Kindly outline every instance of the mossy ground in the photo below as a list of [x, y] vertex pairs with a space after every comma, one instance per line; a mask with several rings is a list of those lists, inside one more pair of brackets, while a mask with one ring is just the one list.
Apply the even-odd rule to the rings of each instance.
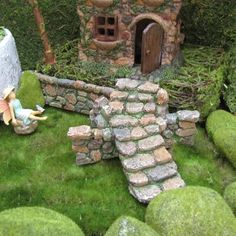
[[[29, 136], [18, 136], [14, 133], [12, 128], [0, 123], [0, 210], [22, 206], [41, 206], [52, 209], [64, 214], [69, 217], [77, 223], [87, 235], [103, 235], [112, 223], [121, 215], [129, 215], [143, 221], [146, 207], [140, 204], [129, 194], [126, 179], [123, 173], [121, 165], [118, 159], [103, 161], [93, 165], [79, 167], [75, 165], [75, 156], [71, 150], [71, 141], [67, 139], [66, 134], [69, 127], [84, 124], [88, 124], [88, 117], [51, 108], [46, 108], [46, 113], [49, 117], [49, 120], [40, 124], [37, 132]], [[180, 172], [188, 185], [200, 185], [210, 187], [222, 193], [227, 184], [236, 180], [235, 178], [236, 174], [228, 162], [222, 162], [218, 156], [202, 130], [200, 130], [195, 147], [191, 149], [181, 145], [176, 145], [173, 150], [174, 157], [179, 167]]]

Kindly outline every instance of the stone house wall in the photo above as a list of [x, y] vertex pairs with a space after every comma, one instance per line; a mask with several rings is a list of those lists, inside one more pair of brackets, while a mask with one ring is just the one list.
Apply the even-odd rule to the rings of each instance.
[[[134, 64], [134, 56], [136, 25], [138, 22], [144, 19], [148, 19], [161, 25], [164, 31], [164, 35], [162, 53], [162, 58], [161, 65], [170, 64], [179, 52], [179, 46], [183, 39], [183, 34], [180, 33], [180, 26], [181, 22], [178, 17], [182, 4], [182, 0], [137, 0], [139, 1], [131, 0], [86, 0], [88, 1], [79, 0], [77, 10], [81, 20], [80, 33], [81, 31], [79, 46], [79, 59], [82, 61], [94, 61], [98, 62], [103, 61], [112, 64], [120, 66], [128, 65], [131, 66]], [[116, 41], [106, 42], [101, 41], [94, 38], [95, 16], [100, 14], [109, 15], [114, 15], [118, 17], [118, 35]]]

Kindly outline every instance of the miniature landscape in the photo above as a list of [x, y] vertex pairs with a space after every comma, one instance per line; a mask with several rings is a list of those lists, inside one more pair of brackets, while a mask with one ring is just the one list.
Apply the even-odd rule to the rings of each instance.
[[160, 236], [191, 235], [195, 236], [236, 235], [236, 116], [236, 86], [235, 3], [231, 0], [215, 4], [210, 1], [150, 0], [128, 1], [106, 0], [61, 0], [56, 2], [49, 0], [7, 1], [3, 0], [0, 4], [0, 58], [0, 236], [76, 235], [101, 236]]

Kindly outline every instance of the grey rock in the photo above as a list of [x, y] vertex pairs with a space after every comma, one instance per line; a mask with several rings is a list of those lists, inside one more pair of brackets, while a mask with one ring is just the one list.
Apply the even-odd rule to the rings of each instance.
[[158, 117], [156, 120], [156, 124], [160, 125], [159, 126], [160, 132], [162, 132], [166, 129], [167, 125], [166, 120], [165, 121], [162, 117]]
[[134, 126], [138, 124], [138, 120], [135, 118], [131, 116], [127, 115], [117, 115], [113, 117], [110, 120], [110, 124], [112, 127], [116, 127], [123, 126], [121, 127], [130, 126]]
[[136, 113], [142, 112], [144, 105], [143, 103], [127, 103], [126, 106], [126, 111], [129, 113], [133, 113], [131, 114]]
[[115, 141], [116, 146], [118, 151], [119, 151], [119, 153], [125, 156], [131, 156], [135, 154], [137, 150], [136, 144], [133, 142], [123, 142]]
[[94, 122], [95, 120], [95, 122], [97, 126], [97, 128], [103, 128], [107, 127], [108, 123], [107, 125], [107, 122], [101, 114], [100, 114], [96, 116]]
[[168, 129], [173, 130], [171, 131], [175, 131], [180, 127], [176, 124], [172, 124], [174, 125], [168, 125]]
[[127, 90], [132, 90], [136, 88], [140, 83], [140, 81], [128, 79], [126, 78], [122, 79], [118, 79], [117, 84], [116, 82], [116, 87], [120, 90], [129, 89]]
[[129, 129], [127, 128], [114, 128], [113, 130], [115, 138], [119, 141], [130, 141], [131, 137], [131, 133]]
[[166, 116], [167, 124], [169, 125], [172, 124], [170, 125], [177, 124], [177, 113], [170, 113], [166, 114]]
[[87, 158], [86, 154], [78, 153], [80, 154], [77, 154], [76, 160], [76, 164], [79, 165], [85, 165], [89, 164], [94, 163], [94, 161], [88, 157]]
[[153, 101], [154, 98], [153, 97], [151, 94], [142, 93], [138, 93], [138, 99], [143, 102], [149, 102]]
[[119, 99], [117, 100], [124, 100], [128, 97], [128, 93], [127, 92], [119, 91], [115, 91], [117, 90], [113, 91], [110, 95], [110, 97], [111, 101]]
[[156, 136], [152, 136], [138, 141], [138, 145], [139, 149], [143, 151], [147, 151], [152, 150], [164, 144], [164, 140], [161, 135], [154, 135]]
[[46, 96], [46, 104], [50, 104], [54, 99], [54, 97], [48, 96]]
[[106, 105], [101, 108], [101, 113], [104, 117], [105, 119], [109, 120], [110, 116], [111, 118], [112, 111], [111, 107], [108, 105]]
[[78, 96], [84, 97], [88, 97], [87, 96], [88, 93], [83, 91], [79, 91], [77, 92]]
[[131, 184], [138, 187], [144, 186], [148, 184], [148, 179], [146, 175], [142, 172], [138, 172], [136, 173], [128, 173], [126, 174], [129, 182]]
[[161, 193], [161, 190], [159, 186], [155, 185], [149, 185], [141, 187], [134, 187], [130, 185], [129, 186], [129, 190], [130, 192], [139, 202], [147, 204], [148, 203], [158, 195]]
[[141, 85], [136, 89], [140, 92], [155, 93], [157, 93], [158, 89], [159, 91], [159, 86], [160, 85], [149, 82], [145, 82], [145, 83]]
[[148, 136], [147, 132], [141, 127], [137, 126], [139, 127], [134, 127], [131, 132], [131, 137], [133, 140], [137, 140], [142, 139]]
[[102, 130], [103, 134], [103, 137], [104, 141], [111, 141], [113, 139], [112, 130], [109, 128], [104, 129]]
[[154, 156], [149, 154], [138, 154], [134, 156], [135, 157], [124, 159], [122, 162], [123, 167], [128, 171], [131, 172], [136, 172], [142, 170], [146, 168], [149, 168], [155, 166], [156, 164]]
[[178, 118], [181, 121], [197, 122], [198, 122], [200, 117], [200, 113], [197, 111], [181, 110], [183, 111], [179, 111], [177, 112]]
[[157, 107], [157, 111], [156, 109], [157, 116], [165, 117], [168, 112], [168, 105], [158, 105]]
[[50, 102], [49, 105], [50, 106], [58, 108], [62, 108], [62, 104], [59, 102], [53, 101], [55, 102]]
[[145, 126], [144, 128], [147, 133], [152, 135], [155, 134], [159, 133], [160, 132], [159, 125], [147, 125], [149, 126]]
[[91, 150], [95, 150], [100, 148], [103, 143], [103, 141], [101, 140], [91, 140], [88, 145], [88, 148]]
[[114, 148], [114, 145], [116, 145], [112, 142], [105, 142], [102, 147], [103, 152], [107, 154], [109, 153], [113, 153], [112, 152]]
[[66, 99], [60, 96], [57, 96], [56, 99], [60, 104], [65, 105], [66, 103]]
[[180, 188], [185, 186], [185, 183], [183, 179], [182, 179], [180, 175], [178, 175], [172, 178], [170, 178], [166, 180], [162, 183], [162, 187], [163, 191], [167, 191], [168, 190]]
[[108, 104], [109, 102], [109, 101], [106, 97], [102, 96], [98, 98], [97, 98], [94, 103], [95, 105], [96, 106], [101, 108], [102, 107]]
[[146, 105], [145, 103], [144, 110], [146, 112], [151, 113], [155, 113], [156, 109], [156, 104], [154, 103], [147, 103]]
[[172, 138], [174, 134], [171, 130], [167, 129], [165, 131], [164, 129], [163, 136], [168, 139]]
[[87, 98], [81, 96], [77, 96], [77, 101], [82, 102], [86, 102], [87, 100]]
[[154, 181], [156, 182], [161, 181], [165, 179], [169, 178], [177, 174], [177, 167], [174, 161], [170, 163], [164, 164], [163, 165], [159, 165], [153, 168], [144, 171], [146, 175], [147, 175], [150, 180], [150, 181]]
[[129, 95], [127, 100], [131, 102], [133, 102], [137, 101], [138, 97], [137, 99], [137, 94], [131, 94]]

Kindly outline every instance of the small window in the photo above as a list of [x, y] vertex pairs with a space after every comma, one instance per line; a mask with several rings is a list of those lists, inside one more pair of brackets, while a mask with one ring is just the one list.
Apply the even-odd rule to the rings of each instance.
[[98, 40], [103, 41], [113, 41], [117, 40], [117, 39], [118, 31], [117, 33], [118, 28], [117, 21], [117, 17], [109, 16], [96, 16], [95, 34], [95, 38]]

